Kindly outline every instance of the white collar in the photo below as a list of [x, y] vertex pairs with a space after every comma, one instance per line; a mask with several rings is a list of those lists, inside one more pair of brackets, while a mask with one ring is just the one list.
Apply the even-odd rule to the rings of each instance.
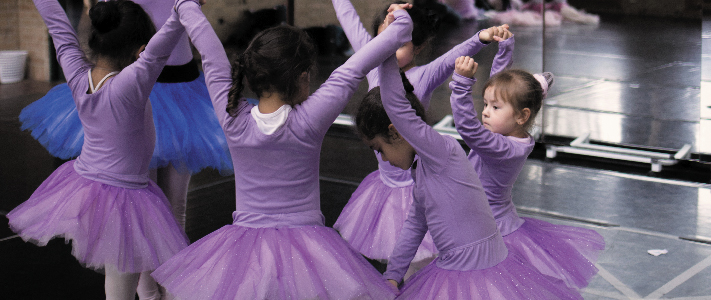
[[251, 114], [261, 132], [267, 135], [271, 135], [283, 125], [284, 125], [292, 108], [289, 104], [285, 104], [275, 111], [271, 113], [265, 114], [259, 112], [258, 106], [254, 106], [251, 110]]

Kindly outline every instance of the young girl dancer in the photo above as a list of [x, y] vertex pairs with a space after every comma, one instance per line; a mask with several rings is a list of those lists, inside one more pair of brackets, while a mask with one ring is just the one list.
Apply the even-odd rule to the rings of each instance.
[[356, 124], [366, 144], [380, 153], [383, 160], [404, 170], [411, 169], [415, 183], [413, 205], [389, 261], [384, 277], [394, 284], [400, 283], [425, 234], [429, 230], [440, 253], [437, 259], [410, 278], [401, 290], [399, 298], [406, 299], [580, 299], [580, 295], [560, 281], [541, 274], [521, 256], [517, 249], [507, 249], [497, 228], [477, 174], [468, 161], [462, 148], [454, 138], [441, 135], [425, 123], [421, 116], [423, 110], [412, 109], [418, 102], [411, 94], [406, 97], [406, 90], [410, 92], [414, 89], [407, 83], [407, 89], [403, 88], [404, 77], [398, 71], [396, 59], [393, 55], [380, 66], [382, 105], [377, 93], [371, 93], [363, 100], [356, 119]]
[[80, 262], [90, 268], [103, 269], [106, 274], [105, 290], [108, 299], [134, 299], [140, 273], [149, 273], [187, 245], [187, 238], [173, 217], [167, 200], [159, 188], [148, 179], [150, 157], [155, 140], [153, 122], [148, 94], [183, 30], [176, 16], [168, 20], [163, 29], [151, 39], [154, 29], [148, 15], [135, 3], [123, 0], [99, 3], [91, 9], [92, 32], [88, 44], [96, 58], [95, 64], [87, 60], [61, 6], [55, 0], [36, 0], [35, 5], [47, 26], [55, 44], [58, 59], [68, 81], [85, 134], [82, 152], [79, 157], [60, 166], [33, 194], [30, 198], [7, 215], [10, 227], [25, 240], [44, 246], [53, 237], [62, 237], [72, 242], [73, 254]]
[[[315, 56], [314, 46], [304, 31], [292, 27], [282, 26], [266, 30], [256, 36], [236, 63], [231, 77], [230, 66], [220, 41], [195, 2], [182, 0], [175, 6], [191, 40], [201, 54], [209, 91], [219, 120], [227, 137], [234, 164], [240, 171], [235, 173], [236, 205], [232, 225], [227, 225], [196, 242], [175, 256], [151, 275], [175, 297], [186, 299], [394, 299], [394, 290], [371, 265], [332, 229], [324, 226], [324, 218], [320, 211], [318, 167], [320, 150], [325, 133], [342, 110], [366, 73], [375, 67], [400, 46], [411, 39], [412, 23], [407, 13], [397, 5], [393, 21], [384, 32], [331, 74], [330, 78], [312, 95], [308, 95], [309, 73], [313, 67]], [[248, 85], [259, 97], [258, 105], [249, 104], [241, 95], [244, 76]]]
[[[413, 181], [409, 171], [396, 168], [382, 161], [377, 153], [378, 169], [365, 177], [346, 205], [333, 227], [356, 249], [365, 256], [385, 263], [392, 252], [396, 238], [399, 234], [412, 202]], [[415, 66], [415, 56], [423, 49], [434, 32], [425, 12], [414, 7], [408, 11], [414, 20], [413, 39], [397, 50], [398, 66], [403, 70], [410, 81], [414, 83], [414, 93], [427, 110], [433, 91], [452, 74], [455, 58], [464, 55], [474, 55], [496, 36], [500, 36], [508, 26], [494, 27], [480, 31], [471, 38], [455, 47], [429, 64], [422, 66]], [[357, 13], [349, 0], [332, 0], [339, 21], [356, 53], [372, 39], [361, 23]], [[415, 263], [408, 275], [430, 262], [437, 252], [430, 235], [427, 233], [415, 257]], [[380, 85], [377, 69], [368, 73], [369, 90]], [[374, 33], [379, 33], [388, 10], [386, 10], [375, 19], [373, 26]]]
[[[199, 72], [193, 56], [187, 35], [183, 33], [150, 93], [156, 136], [156, 144], [150, 164], [151, 178], [163, 191], [170, 202], [175, 216], [181, 226], [185, 227], [187, 191], [191, 174], [209, 167], [228, 173], [232, 172], [231, 160], [224, 135], [215, 116], [204, 81], [204, 76]], [[52, 89], [47, 95], [24, 108], [20, 115], [23, 130], [30, 129], [33, 135], [53, 156], [68, 160], [79, 155], [84, 139], [84, 134], [71, 91], [67, 84], [60, 84]], [[156, 28], [161, 28], [170, 15], [175, 1], [171, 0], [135, 0], [147, 12]]]
[[[572, 288], [584, 288], [597, 272], [594, 263], [605, 244], [602, 236], [593, 230], [554, 224], [531, 218], [519, 218], [512, 200], [512, 188], [528, 156], [536, 143], [528, 133], [553, 80], [552, 73], [534, 74], [519, 70], [502, 70], [511, 64], [514, 42], [512, 37], [499, 43], [500, 50], [492, 66], [491, 77], [484, 87], [484, 109], [481, 124], [477, 118], [471, 96], [471, 87], [474, 83], [473, 72], [462, 73], [458, 71], [453, 74], [451, 103], [455, 125], [462, 138], [471, 149], [468, 158], [480, 177], [499, 230], [509, 249], [516, 248], [542, 273], [563, 280]], [[456, 62], [463, 64], [475, 64], [471, 57], [459, 57]]]

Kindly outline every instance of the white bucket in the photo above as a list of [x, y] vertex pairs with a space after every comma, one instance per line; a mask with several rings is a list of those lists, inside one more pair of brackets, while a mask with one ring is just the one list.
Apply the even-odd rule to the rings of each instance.
[[18, 82], [24, 79], [25, 73], [25, 68], [28, 51], [19, 50], [21, 51], [0, 51], [0, 83], [5, 84]]

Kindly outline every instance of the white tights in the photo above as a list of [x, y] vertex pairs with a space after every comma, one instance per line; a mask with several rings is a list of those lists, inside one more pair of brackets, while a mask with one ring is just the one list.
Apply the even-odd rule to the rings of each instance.
[[134, 300], [137, 292], [140, 300], [157, 300], [161, 299], [161, 292], [158, 286], [154, 280], [150, 275], [151, 271], [148, 271], [140, 273], [127, 273], [119, 272], [115, 267], [107, 267], [105, 270], [105, 292], [107, 300]]

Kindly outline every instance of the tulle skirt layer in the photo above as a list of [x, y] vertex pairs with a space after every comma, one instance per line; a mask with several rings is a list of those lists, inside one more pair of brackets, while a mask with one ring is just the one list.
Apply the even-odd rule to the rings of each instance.
[[[171, 164], [181, 171], [197, 172], [204, 168], [214, 168], [226, 175], [232, 172], [231, 158], [224, 134], [215, 114], [204, 80], [202, 72], [196, 80], [183, 83], [156, 83], [149, 97], [151, 102], [156, 132], [156, 142], [150, 168], [158, 168]], [[79, 156], [83, 143], [84, 135], [82, 127], [70, 89], [66, 83], [55, 86], [43, 97], [24, 108], [19, 117], [22, 123], [21, 130], [30, 129], [33, 137], [39, 141], [53, 156], [65, 159], [70, 159]]]
[[521, 218], [526, 221], [518, 229], [503, 237], [508, 249], [515, 249], [541, 273], [550, 276], [563, 280], [569, 286], [575, 288], [585, 288], [591, 279], [599, 270], [594, 266], [598, 256], [605, 248], [604, 238], [594, 230], [564, 225], [557, 225], [531, 218]]
[[[393, 250], [398, 237], [409, 212], [413, 199], [412, 193], [413, 185], [402, 187], [389, 187], [380, 178], [380, 171], [376, 170], [364, 178], [341, 213], [333, 227], [357, 250], [367, 258], [383, 261], [387, 261]], [[428, 231], [417, 251], [413, 263], [435, 256], [438, 252]]]
[[350, 247], [333, 229], [321, 226], [254, 228], [235, 225], [227, 225], [197, 241], [156, 270], [151, 275], [172, 294], [180, 299], [394, 299], [395, 291], [365, 259]]
[[401, 289], [401, 293], [397, 299], [435, 299], [448, 300], [459, 299], [463, 300], [482, 299], [510, 300], [517, 299], [582, 299], [581, 295], [575, 290], [567, 287], [564, 282], [541, 274], [519, 253], [514, 249], [510, 249], [507, 258], [495, 266], [486, 269], [462, 271], [443, 269], [437, 266], [436, 260], [412, 276]]
[[29, 199], [14, 209], [7, 215], [11, 229], [25, 240], [44, 247], [51, 238], [62, 237], [72, 244], [72, 253], [84, 266], [95, 269], [102, 269], [110, 265], [122, 272], [135, 273], [153, 270], [187, 246], [188, 242], [186, 235], [179, 226], [172, 214], [167, 200], [160, 189], [152, 182], [144, 189], [131, 189], [116, 187], [87, 179], [77, 174], [73, 167], [74, 161], [69, 161], [61, 166], [45, 180]]

